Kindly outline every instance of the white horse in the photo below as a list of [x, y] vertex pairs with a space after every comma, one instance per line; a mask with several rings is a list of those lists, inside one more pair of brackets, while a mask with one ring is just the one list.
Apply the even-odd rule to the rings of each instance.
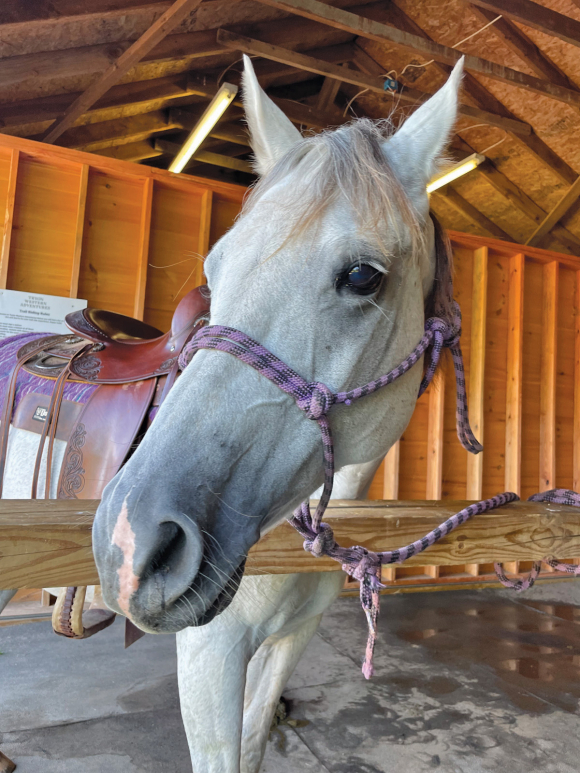
[[[319, 623], [322, 614], [339, 593], [344, 580], [343, 572], [242, 577], [245, 555], [262, 534], [273, 528], [323, 483], [320, 431], [283, 392], [239, 360], [219, 352], [199, 351], [173, 388], [140, 447], [106, 489], [95, 521], [94, 550], [106, 603], [148, 632], [177, 632], [178, 670], [182, 712], [195, 773], [258, 773], [273, 714], [284, 686]], [[260, 179], [233, 228], [215, 245], [204, 264], [212, 296], [210, 323], [239, 328], [267, 347], [309, 381], [322, 381], [335, 391], [353, 388], [387, 372], [407, 355], [422, 336], [426, 308], [448, 266], [437, 266], [426, 186], [438, 163], [455, 121], [462, 65], [458, 63], [445, 86], [392, 134], [386, 124], [363, 120], [305, 139], [260, 88], [248, 57], [244, 58], [244, 103]], [[421, 373], [420, 364], [389, 387], [348, 407], [335, 406], [329, 414], [335, 442], [337, 474], [334, 495], [343, 498], [363, 497], [381, 459], [407, 426], [415, 405]], [[24, 477], [8, 457], [7, 481]], [[5, 496], [18, 496], [8, 482]], [[22, 431], [11, 432], [12, 445]]]

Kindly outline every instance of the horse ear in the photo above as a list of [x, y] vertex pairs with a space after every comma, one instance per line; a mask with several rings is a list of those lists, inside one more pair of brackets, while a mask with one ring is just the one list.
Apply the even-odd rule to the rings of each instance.
[[250, 132], [251, 145], [255, 155], [254, 166], [257, 173], [262, 175], [266, 174], [285, 153], [295, 144], [302, 139], [301, 134], [287, 117], [266, 94], [259, 84], [249, 57], [244, 54], [243, 93], [243, 99], [246, 117]]
[[400, 182], [407, 188], [417, 192], [423, 192], [427, 184], [437, 169], [438, 163], [450, 137], [457, 115], [458, 96], [463, 70], [463, 56], [455, 66], [444, 86], [432, 97], [418, 108], [404, 123], [401, 128], [384, 144], [384, 151]]

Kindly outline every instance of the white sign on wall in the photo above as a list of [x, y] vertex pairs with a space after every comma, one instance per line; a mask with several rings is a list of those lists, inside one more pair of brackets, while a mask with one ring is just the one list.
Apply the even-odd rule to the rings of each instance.
[[86, 300], [9, 290], [0, 290], [0, 339], [28, 332], [45, 332], [51, 334], [59, 334], [69, 332], [64, 320], [67, 314], [87, 307]]

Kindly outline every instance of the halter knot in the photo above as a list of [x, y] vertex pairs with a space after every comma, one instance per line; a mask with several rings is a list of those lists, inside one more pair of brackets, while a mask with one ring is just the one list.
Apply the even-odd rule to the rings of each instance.
[[328, 554], [331, 549], [336, 545], [332, 528], [328, 524], [320, 523], [320, 532], [311, 540], [307, 539], [304, 543], [304, 549], [316, 557], [321, 557]]
[[380, 573], [381, 561], [380, 556], [363, 548], [363, 554], [359, 561], [354, 565], [351, 563], [344, 563], [342, 566], [343, 570], [356, 579], [362, 582], [367, 579], [372, 589], [377, 590], [382, 587], [379, 579]]
[[335, 401], [335, 396], [327, 386], [320, 382], [308, 383], [307, 387], [309, 392], [306, 396], [298, 398], [296, 402], [298, 406], [306, 415], [310, 420], [317, 420], [326, 415]]

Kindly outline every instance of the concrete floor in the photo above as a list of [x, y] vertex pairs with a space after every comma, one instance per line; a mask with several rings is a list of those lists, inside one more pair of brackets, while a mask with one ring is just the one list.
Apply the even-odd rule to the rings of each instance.
[[[378, 676], [366, 683], [358, 671], [365, 643], [364, 618], [355, 598], [340, 599], [331, 609], [284, 693], [290, 705], [290, 722], [273, 731], [261, 773], [426, 773], [437, 769], [446, 773], [534, 773], [578, 773], [580, 766], [580, 608], [572, 605], [580, 596], [577, 583], [559, 583], [534, 589], [522, 598], [505, 591], [431, 593], [384, 597], [375, 667]], [[126, 652], [122, 648], [123, 627], [120, 623], [86, 642], [71, 642], [52, 635], [48, 622], [0, 628], [0, 748], [18, 764], [18, 773], [190, 773], [191, 768], [180, 717], [176, 684], [173, 636], [144, 637]]]

